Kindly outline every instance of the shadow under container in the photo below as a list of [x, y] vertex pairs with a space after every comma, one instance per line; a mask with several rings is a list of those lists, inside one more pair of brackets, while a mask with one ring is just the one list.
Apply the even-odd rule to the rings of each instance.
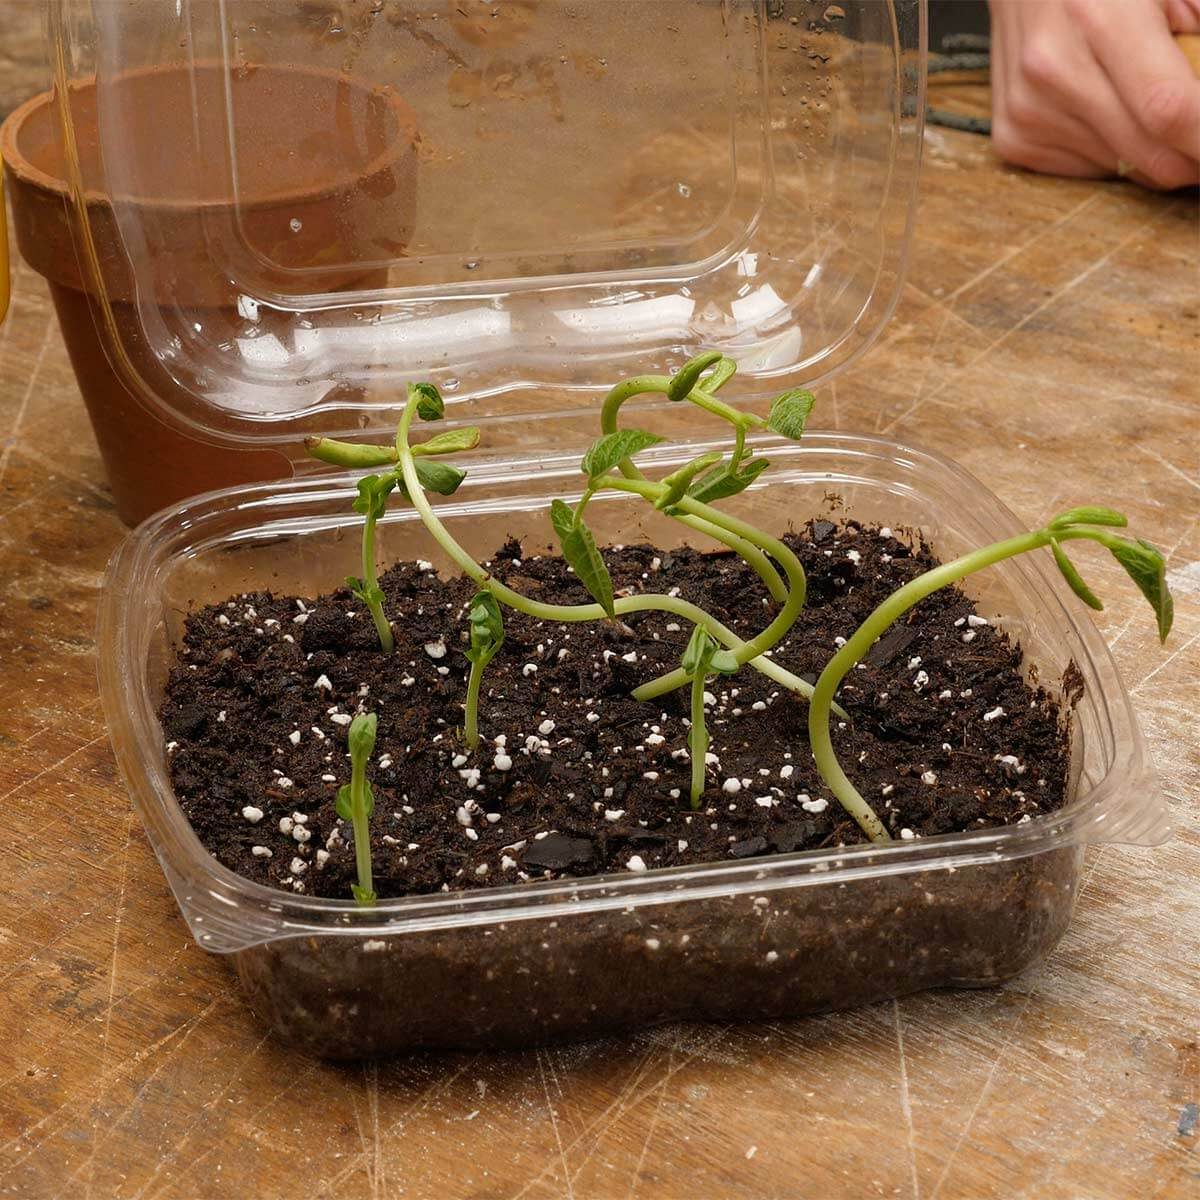
[[[815, 851], [657, 871], [387, 900], [366, 911], [349, 902], [287, 894], [244, 880], [205, 852], [173, 795], [156, 711], [184, 611], [257, 587], [315, 596], [355, 566], [359, 522], [349, 511], [353, 481], [339, 477], [214, 493], [164, 512], [133, 533], [111, 562], [105, 586], [99, 643], [103, 700], [120, 768], [179, 906], [199, 946], [229, 956], [255, 1011], [279, 1036], [318, 1056], [351, 1059], [428, 1048], [515, 1047], [597, 1035], [670, 1020], [782, 1019], [874, 1001], [932, 987], [981, 987], [1000, 983], [1046, 958], [1069, 924], [1086, 845], [1105, 842], [1156, 844], [1169, 834], [1169, 822], [1130, 702], [1109, 652], [1042, 552], [999, 564], [967, 584], [980, 610], [1019, 642], [1040, 685], [1059, 693], [1070, 721], [1071, 773], [1066, 806], [1025, 824], [890, 844]], [[726, 503], [776, 533], [826, 511], [830, 493], [842, 501], [838, 516], [919, 530], [943, 559], [1019, 531], [1015, 517], [976, 479], [939, 456], [868, 437], [809, 434], [801, 445], [768, 442], [773, 478]], [[475, 471], [439, 513], [470, 552], [483, 559], [510, 533], [539, 545], [547, 542], [549, 500], [579, 490], [578, 454], [526, 466], [498, 464]], [[679, 526], [620, 495], [597, 497], [588, 512], [600, 544], [648, 540], [665, 549], [680, 544]], [[424, 558], [453, 570], [411, 511], [396, 510], [379, 527], [384, 560]], [[648, 452], [645, 467], [672, 469], [706, 448], [692, 445]]]
[[[146, 66], [80, 79], [27, 100], [0, 127], [0, 155], [6, 166], [17, 246], [27, 263], [47, 280], [60, 326], [122, 520], [132, 525], [170, 503], [206, 490], [287, 476], [292, 467], [278, 449], [212, 444], [200, 416], [190, 432], [162, 414], [187, 409], [211, 382], [213, 363], [190, 363], [177, 352], [182, 331], [228, 344], [253, 325], [257, 337], [269, 336], [279, 318], [261, 298], [377, 289], [387, 285], [387, 270], [353, 265], [400, 256], [415, 220], [417, 168], [415, 117], [392, 90], [332, 70], [291, 64], [265, 64], [240, 71], [218, 61]], [[251, 248], [262, 257], [254, 271], [230, 269], [232, 259], [244, 264]]]

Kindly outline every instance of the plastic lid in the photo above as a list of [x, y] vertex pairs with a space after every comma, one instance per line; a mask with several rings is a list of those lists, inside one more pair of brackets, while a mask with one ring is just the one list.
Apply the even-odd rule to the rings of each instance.
[[385, 422], [409, 378], [431, 378], [452, 401], [493, 412], [500, 394], [517, 393], [504, 411], [533, 413], [548, 395], [585, 403], [624, 374], [669, 370], [704, 346], [737, 358], [744, 395], [821, 382], [871, 344], [895, 305], [910, 238], [923, 111], [924, 0], [832, 4], [750, 0], [186, 0], [148, 5], [137, 0], [53, 0], [50, 22], [60, 70], [56, 100], [39, 119], [66, 138], [56, 153], [78, 217], [73, 253], [45, 238], [46, 273], [94, 293], [113, 357], [132, 389], [173, 423], [228, 441], [286, 445], [307, 429], [348, 430]]

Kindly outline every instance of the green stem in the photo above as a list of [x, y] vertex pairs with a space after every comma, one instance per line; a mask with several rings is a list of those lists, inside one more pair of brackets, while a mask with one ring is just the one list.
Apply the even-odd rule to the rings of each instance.
[[735, 447], [730, 466], [731, 471], [736, 471], [741, 462], [745, 452], [745, 436], [746, 432], [744, 426], [740, 425], [736, 428], [735, 439]]
[[[692, 516], [675, 516], [681, 523], [698, 532], [714, 538], [742, 557], [760, 577], [774, 601], [782, 604], [786, 598], [786, 588], [768, 557], [750, 541], [714, 526], [712, 522]], [[652, 393], [667, 394], [671, 378], [664, 376], [642, 376], [621, 382], [609, 392], [601, 410], [601, 429], [606, 435], [617, 431], [619, 410], [626, 401], [639, 394]], [[745, 420], [760, 421], [751, 414], [745, 414], [694, 388], [688, 400], [734, 424], [740, 446], [744, 446]], [[617, 467], [627, 479], [644, 481], [647, 477], [627, 457]]]
[[467, 746], [471, 751], [475, 751], [479, 744], [478, 713], [481, 685], [485, 664], [480, 659], [471, 663], [465, 708], [464, 731], [464, 739]]
[[704, 687], [705, 679], [702, 671], [698, 671], [692, 678], [691, 695], [691, 731], [690, 744], [692, 764], [691, 769], [690, 803], [693, 810], [699, 810], [706, 781], [706, 763], [709, 740], [705, 721], [704, 700]]
[[[877, 816], [843, 771], [833, 748], [830, 726], [830, 709], [835, 692], [843, 679], [896, 620], [927, 596], [973, 573], [1003, 560], [1047, 545], [1053, 536], [1045, 529], [1014, 537], [974, 551], [922, 574], [899, 589], [877, 606], [827, 664], [817, 681], [809, 706], [809, 734], [813, 757], [821, 775], [839, 801], [873, 842], [888, 842], [891, 837]], [[1063, 530], [1058, 537], [1086, 536]]]
[[372, 869], [365, 787], [365, 761], [352, 759], [351, 792], [352, 824], [354, 835], [356, 864], [359, 887], [366, 894], [373, 894]]
[[378, 589], [375, 556], [375, 540], [376, 518], [373, 514], [368, 514], [365, 518], [362, 541], [362, 580], [367, 606], [376, 628], [383, 652], [392, 653], [394, 646], [393, 633], [379, 601], [370, 598]]

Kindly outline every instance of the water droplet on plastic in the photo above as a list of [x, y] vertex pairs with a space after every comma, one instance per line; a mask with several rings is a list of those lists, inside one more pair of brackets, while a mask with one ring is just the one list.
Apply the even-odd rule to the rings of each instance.
[[680, 196], [684, 198], [689, 198], [691, 194], [691, 187], [681, 182], [677, 184], [677, 190]]
[[293, 217], [289, 222], [289, 228], [295, 233], [300, 232], [303, 227], [303, 223], [299, 218]]
[[477, 260], [468, 260], [463, 265], [465, 270], [472, 271], [477, 269], [480, 265]]
[[440, 389], [444, 392], [455, 392], [461, 385], [461, 380], [457, 378], [450, 378], [443, 381]]

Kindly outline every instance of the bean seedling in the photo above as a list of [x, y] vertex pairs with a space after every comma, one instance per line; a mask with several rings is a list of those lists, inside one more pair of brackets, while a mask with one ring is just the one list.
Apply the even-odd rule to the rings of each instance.
[[696, 625], [681, 660], [682, 669], [691, 679], [690, 727], [688, 741], [692, 767], [691, 772], [690, 803], [693, 810], [699, 809], [705, 787], [708, 748], [710, 744], [705, 715], [705, 685], [710, 672], [734, 673], [738, 668], [736, 661], [728, 651], [723, 651], [702, 626]]
[[[672, 614], [693, 627], [679, 667], [634, 688], [633, 697], [646, 701], [691, 685], [690, 804], [698, 809], [705, 787], [709, 740], [704, 711], [705, 681], [713, 674], [733, 674], [746, 665], [810, 701], [809, 730], [815, 764], [834, 795], [874, 842], [891, 840], [882, 821], [845, 775], [834, 753], [830, 730], [831, 713], [849, 719], [834, 699], [839, 683], [889, 625], [927, 595], [1006, 558], [1047, 545], [1074, 592], [1093, 607], [1101, 606], [1063, 551], [1063, 542], [1083, 538], [1108, 547], [1155, 607], [1162, 639], [1169, 630], [1172, 613], [1161, 554], [1148, 543], [1121, 538], [1109, 531], [1126, 523], [1123, 516], [1103, 508], [1072, 509], [1040, 529], [970, 553], [917, 577], [879, 605], [825, 667], [814, 687], [767, 657], [793, 628], [806, 600], [806, 578], [800, 561], [784, 542], [715, 507], [755, 484], [771, 464], [746, 443], [751, 432], [769, 431], [792, 440], [801, 439], [814, 399], [807, 391], [788, 391], [774, 400], [766, 417], [728, 405], [716, 393], [736, 374], [735, 362], [713, 351], [694, 358], [673, 376], [641, 376], [621, 382], [608, 393], [601, 410], [601, 434], [580, 461], [586, 484], [574, 504], [555, 498], [548, 513], [564, 558], [593, 600], [591, 604], [551, 604], [528, 597], [493, 577], [448, 530], [431, 505], [427, 493], [454, 494], [466, 471], [432, 457], [474, 448], [480, 437], [475, 428], [454, 429], [419, 443], [410, 441], [415, 422], [441, 420], [445, 410], [440, 393], [430, 384], [410, 384], [393, 445], [365, 446], [321, 438], [306, 442], [310, 454], [324, 462], [357, 469], [392, 468], [362, 480], [355, 508], [364, 516], [363, 577], [350, 583], [369, 606], [386, 651], [391, 639], [374, 570], [374, 528], [393, 490], [410, 503], [443, 552], [479, 589], [468, 606], [470, 667], [462, 737], [470, 752], [479, 748], [479, 701], [483, 671], [501, 647], [504, 636], [501, 604], [541, 621], [566, 623], [617, 619], [628, 613], [654, 611]], [[637, 496], [656, 510], [734, 550], [760, 578], [777, 610], [769, 623], [745, 641], [703, 609], [677, 595], [650, 592], [619, 597], [586, 516], [590, 501], [604, 491]], [[633, 460], [663, 440], [649, 431], [619, 426], [619, 413], [626, 401], [643, 394], [660, 394], [670, 402], [688, 402], [730, 425], [733, 443], [726, 452], [706, 451], [658, 480], [649, 479]], [[369, 857], [364, 881], [362, 861], [356, 897], [370, 895]]]
[[995, 563], [1049, 545], [1059, 568], [1074, 593], [1095, 610], [1103, 607], [1061, 547], [1063, 542], [1084, 539], [1099, 543], [1110, 551], [1151, 604], [1155, 614], [1160, 641], [1166, 641], [1173, 619], [1173, 602], [1165, 581], [1165, 562], [1161, 553], [1148, 542], [1114, 535], [1110, 528], [1127, 526], [1127, 517], [1113, 510], [1094, 506], [1072, 509], [1056, 517], [1043, 528], [1000, 541], [927, 571], [903, 586], [876, 607], [826, 665], [816, 683], [809, 710], [809, 733], [813, 756], [820, 773], [832, 792], [872, 841], [887, 842], [891, 836], [842, 769], [833, 748], [830, 730], [830, 706], [839, 683], [889, 627], [925, 597]]
[[469, 645], [465, 653], [471, 665], [465, 706], [464, 741], [471, 751], [477, 750], [479, 744], [478, 711], [481, 682], [484, 670], [501, 647], [504, 640], [503, 619], [494, 595], [487, 591], [478, 591], [468, 605]]
[[352, 895], [360, 906], [369, 907], [376, 903], [376, 894], [373, 887], [369, 824], [375, 801], [371, 786], [365, 775], [366, 766], [375, 745], [377, 726], [377, 715], [360, 713], [353, 719], [348, 732], [348, 744], [351, 761], [351, 781], [339, 788], [335, 805], [337, 816], [352, 823], [356, 859], [357, 883], [351, 885]]

